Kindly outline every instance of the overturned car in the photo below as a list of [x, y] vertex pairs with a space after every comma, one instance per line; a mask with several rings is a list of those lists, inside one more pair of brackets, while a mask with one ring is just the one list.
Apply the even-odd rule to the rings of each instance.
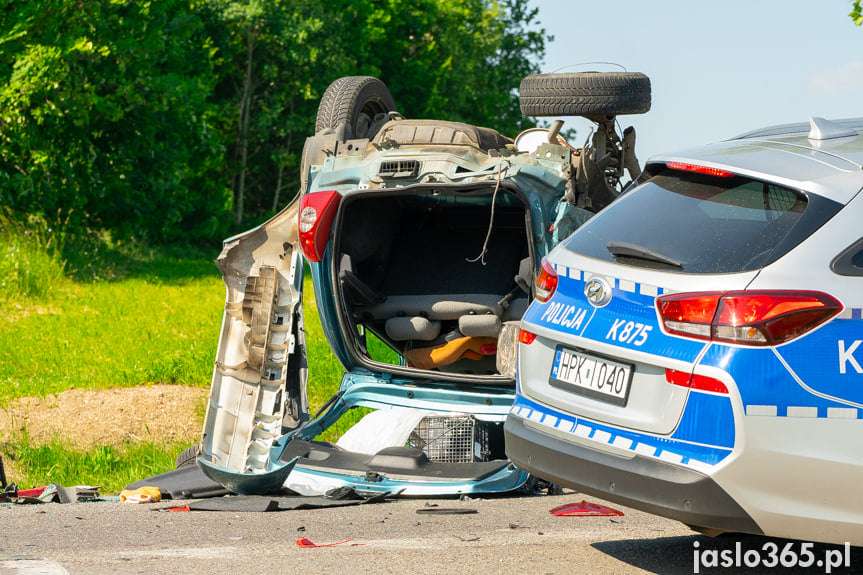
[[[510, 139], [491, 129], [454, 122], [402, 118], [385, 84], [368, 76], [336, 79], [321, 98], [315, 132], [304, 147], [300, 195], [291, 205], [262, 226], [227, 240], [217, 261], [227, 287], [225, 311], [201, 443], [182, 455], [180, 464], [194, 462], [212, 480], [233, 493], [262, 493], [287, 487], [304, 494], [321, 493], [334, 486], [415, 495], [507, 492], [521, 487], [529, 477], [504, 455], [503, 423], [514, 398], [518, 323], [535, 293], [540, 261], [556, 243], [619, 195], [623, 180], [639, 176], [632, 129], [617, 133], [616, 115], [647, 112], [650, 105], [650, 82], [642, 73], [592, 73], [530, 75], [521, 83], [521, 108], [529, 116], [585, 115], [597, 125], [591, 139], [578, 149], [560, 137], [560, 120], [549, 129], [532, 129]], [[310, 271], [321, 321], [329, 344], [345, 371], [337, 393], [312, 418], [306, 394], [307, 368], [302, 302], [304, 261]], [[374, 409], [334, 444], [315, 439], [348, 411], [358, 407]]]

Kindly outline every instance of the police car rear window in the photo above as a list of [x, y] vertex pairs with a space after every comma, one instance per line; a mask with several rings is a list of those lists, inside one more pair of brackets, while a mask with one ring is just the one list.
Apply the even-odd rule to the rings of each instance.
[[625, 193], [599, 214], [590, 220], [565, 241], [565, 246], [570, 250], [593, 258], [625, 264], [695, 274], [731, 273], [756, 270], [777, 260], [813, 233], [840, 209], [842, 205], [823, 197], [739, 176], [721, 177], [667, 169], [663, 169], [657, 173], [645, 175], [639, 184]]

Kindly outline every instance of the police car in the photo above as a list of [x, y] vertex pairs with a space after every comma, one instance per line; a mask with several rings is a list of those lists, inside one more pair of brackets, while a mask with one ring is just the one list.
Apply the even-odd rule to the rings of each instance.
[[814, 541], [863, 545], [863, 319], [863, 134], [863, 119], [836, 121], [812, 118], [810, 122], [762, 129], [723, 142], [652, 158], [636, 183], [547, 255], [536, 283], [536, 297], [522, 319], [518, 336], [518, 389], [505, 425], [506, 453], [517, 466], [541, 477], [612, 501], [681, 521], [704, 533], [739, 532]]

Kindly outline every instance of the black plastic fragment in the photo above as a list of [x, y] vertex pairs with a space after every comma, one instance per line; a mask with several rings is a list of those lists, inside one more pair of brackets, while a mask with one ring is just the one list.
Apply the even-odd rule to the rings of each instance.
[[427, 507], [425, 508], [417, 509], [415, 513], [420, 514], [449, 515], [450, 514], [454, 515], [463, 514], [474, 514], [478, 513], [478, 509], [468, 508], [453, 508], [431, 507]]

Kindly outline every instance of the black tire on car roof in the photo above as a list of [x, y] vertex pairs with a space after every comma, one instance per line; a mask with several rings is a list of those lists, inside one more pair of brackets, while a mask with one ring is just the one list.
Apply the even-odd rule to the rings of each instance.
[[350, 76], [340, 78], [331, 83], [321, 98], [317, 114], [315, 129], [316, 133], [327, 128], [335, 130], [342, 124], [346, 124], [350, 129], [349, 138], [364, 138], [369, 136], [368, 131], [377, 114], [385, 114], [395, 110], [395, 104], [389, 90], [381, 80], [367, 76]]
[[642, 73], [628, 72], [583, 72], [581, 73], [552, 73], [531, 75], [524, 78], [520, 85], [520, 107], [524, 115], [537, 117], [548, 116], [577, 116], [635, 114], [646, 113], [651, 107], [651, 87], [649, 78]]

